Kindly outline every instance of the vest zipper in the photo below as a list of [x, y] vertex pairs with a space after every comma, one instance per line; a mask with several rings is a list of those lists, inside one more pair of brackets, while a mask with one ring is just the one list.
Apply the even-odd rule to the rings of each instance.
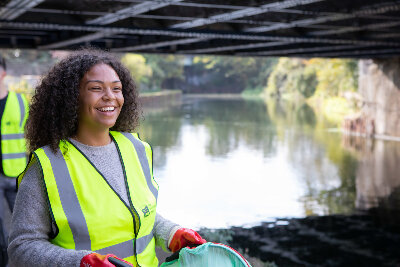
[[[110, 135], [114, 142], [116, 146], [120, 159], [122, 166], [123, 173], [124, 177], [125, 185], [127, 191], [128, 199], [130, 205], [130, 209], [129, 209], [132, 215], [134, 228], [134, 233], [135, 237], [134, 242], [134, 254], [137, 266], [140, 267], [140, 264], [138, 263], [136, 245], [137, 237], [141, 226], [140, 217], [133, 204], [131, 198], [131, 196], [128, 183], [127, 181], [127, 177], [125, 167], [123, 160], [118, 144], [112, 135], [110, 133]], [[138, 228], [136, 231], [136, 217], [138, 221]], [[133, 213], [134, 211], [135, 215]]]
[[[137, 265], [137, 266], [141, 267], [140, 266], [137, 259], [136, 244], [138, 233], [139, 233], [140, 225], [141, 224], [139, 215], [134, 207], [132, 202], [131, 200], [129, 188], [127, 181], [126, 175], [124, 169], [124, 174], [125, 186], [128, 193], [128, 198], [131, 208], [130, 212], [131, 212], [133, 218], [134, 230], [135, 237], [134, 244], [134, 254]], [[138, 221], [138, 228], [136, 232], [136, 218], [132, 211], [136, 214]]]

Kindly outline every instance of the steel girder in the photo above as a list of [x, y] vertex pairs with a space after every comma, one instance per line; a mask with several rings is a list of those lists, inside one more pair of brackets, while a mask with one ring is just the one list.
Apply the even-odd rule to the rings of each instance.
[[110, 24], [116, 21], [124, 19], [134, 15], [141, 14], [146, 12], [164, 7], [174, 3], [182, 1], [183, 0], [167, 0], [162, 2], [156, 1], [149, 1], [138, 4], [119, 10], [114, 13], [108, 14], [86, 22], [86, 24], [97, 25], [105, 25]]
[[103, 32], [110, 35], [115, 34], [147, 35], [162, 36], [168, 36], [181, 38], [190, 37], [197, 38], [220, 39], [266, 41], [283, 41], [291, 43], [292, 42], [317, 43], [340, 44], [357, 44], [391, 46], [395, 47], [400, 46], [400, 42], [386, 41], [364, 40], [333, 39], [325, 38], [302, 37], [282, 36], [278, 36], [255, 34], [239, 33], [235, 34], [227, 33], [220, 33], [196, 31], [166, 30], [140, 29], [125, 28], [119, 27], [95, 26], [64, 25], [56, 24], [34, 23], [8, 22], [0, 22], [0, 27], [5, 27], [19, 29], [46, 30], [65, 30], [81, 32]]
[[[274, 25], [270, 26], [266, 26], [249, 28], [244, 31], [248, 32], [266, 32], [285, 28], [286, 29], [294, 27], [305, 26], [326, 22], [341, 20], [352, 18], [363, 15], [375, 15], [384, 13], [389, 11], [400, 10], [400, 2], [396, 2], [394, 3], [390, 2], [389, 4], [385, 3], [378, 6], [371, 6], [355, 12], [348, 14], [336, 14], [325, 16], [318, 18], [299, 20], [294, 22], [286, 23], [278, 23]], [[133, 50], [122, 50], [122, 48], [118, 51], [134, 51], [161, 47], [171, 45], [169, 41], [163, 42], [151, 43], [147, 45], [143, 45], [137, 46], [138, 48], [134, 46], [129, 47]], [[212, 53], [213, 48], [208, 48], [206, 49], [190, 50], [194, 53]], [[186, 24], [185, 23], [177, 24], [172, 27], [178, 28], [178, 25], [182, 25], [185, 27], [199, 25], [200, 21], [196, 23]], [[222, 47], [215, 47], [214, 52], [228, 51], [230, 50], [224, 49], [228, 46]], [[254, 44], [248, 44], [248, 48], [250, 48], [254, 45], [254, 47], [261, 47], [263, 46], [256, 43]], [[197, 42], [198, 38], [197, 38], [192, 41], [188, 40], [183, 44], [192, 43]], [[238, 46], [232, 46], [230, 48], [247, 49], [240, 45]], [[397, 22], [390, 22], [384, 25], [389, 25]], [[206, 22], [211, 22], [211, 20], [202, 19]], [[233, 12], [226, 14], [235, 14]], [[219, 19], [222, 19], [222, 14]], [[215, 17], [213, 22], [216, 22]], [[267, 42], [265, 47], [268, 47]], [[203, 51], [201, 52], [194, 52], [196, 51]], [[274, 10], [278, 10], [276, 7]]]
[[13, 20], [31, 8], [39, 4], [45, 0], [11, 0], [6, 6], [1, 9], [0, 10], [0, 20]]
[[301, 5], [305, 5], [318, 2], [324, 1], [326, 0], [286, 0], [281, 2], [275, 2], [263, 5], [259, 7], [253, 7], [226, 13], [216, 15], [206, 18], [202, 18], [187, 22], [176, 24], [171, 26], [171, 28], [185, 29], [197, 27], [218, 22], [224, 21], [251, 16], [258, 15], [260, 14], [282, 9], [289, 8]]

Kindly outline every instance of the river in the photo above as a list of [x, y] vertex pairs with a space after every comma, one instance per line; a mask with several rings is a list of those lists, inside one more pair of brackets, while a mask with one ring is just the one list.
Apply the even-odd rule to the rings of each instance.
[[153, 172], [159, 187], [158, 212], [165, 217], [187, 227], [226, 228], [232, 226], [252, 226], [279, 218], [299, 218], [312, 215], [352, 214], [362, 210], [379, 209], [385, 220], [395, 220], [400, 208], [400, 163], [400, 142], [368, 139], [344, 135], [338, 129], [338, 125], [327, 121], [322, 115], [305, 104], [266, 103], [260, 100], [247, 100], [237, 97], [184, 96], [181, 103], [170, 107], [144, 111], [144, 119], [138, 131], [142, 139], [152, 144], [154, 161]]

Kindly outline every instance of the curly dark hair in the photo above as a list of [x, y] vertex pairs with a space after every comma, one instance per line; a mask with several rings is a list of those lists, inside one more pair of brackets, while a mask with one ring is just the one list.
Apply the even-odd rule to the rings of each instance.
[[78, 123], [79, 90], [80, 82], [84, 75], [92, 67], [97, 64], [103, 63], [108, 65], [113, 68], [119, 77], [122, 84], [122, 91], [124, 98], [124, 103], [118, 118], [111, 130], [119, 131], [132, 132], [138, 126], [140, 115], [137, 87], [128, 70], [119, 60], [109, 53], [104, 51], [92, 48], [85, 48], [74, 52], [59, 62], [49, 70], [35, 89], [35, 93], [32, 99], [27, 122], [25, 128], [29, 149], [31, 152], [45, 145], [49, 145], [54, 152], [58, 147], [60, 142], [75, 135], [77, 131]]

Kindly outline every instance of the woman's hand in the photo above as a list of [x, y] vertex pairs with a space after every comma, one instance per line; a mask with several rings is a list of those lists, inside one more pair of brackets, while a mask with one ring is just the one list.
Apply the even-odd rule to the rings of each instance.
[[173, 252], [179, 251], [181, 249], [187, 246], [194, 245], [198, 245], [206, 243], [207, 241], [201, 237], [198, 233], [193, 230], [186, 228], [179, 228], [174, 234], [170, 242], [169, 243], [169, 249]]
[[[133, 266], [132, 264], [115, 256], [114, 254], [101, 255], [97, 253], [93, 253], [87, 255], [82, 258], [80, 265], [80, 267], [107, 267], [126, 266]], [[116, 265], [110, 262], [108, 258], [114, 258], [122, 262], [123, 263], [120, 265]], [[127, 264], [125, 265], [121, 265], [123, 264]]]

